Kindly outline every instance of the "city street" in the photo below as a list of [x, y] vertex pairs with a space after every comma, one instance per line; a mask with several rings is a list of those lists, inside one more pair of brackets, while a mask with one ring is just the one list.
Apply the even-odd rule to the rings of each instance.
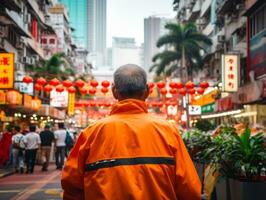
[[2, 178], [0, 180], [0, 200], [39, 200], [37, 199], [44, 200], [42, 199], [49, 200], [55, 200], [62, 199], [62, 191], [60, 183], [60, 179], [61, 171], [55, 170], [55, 166], [50, 166], [50, 170], [47, 172], [43, 172], [40, 170], [40, 166], [36, 166], [34, 174], [16, 174]]

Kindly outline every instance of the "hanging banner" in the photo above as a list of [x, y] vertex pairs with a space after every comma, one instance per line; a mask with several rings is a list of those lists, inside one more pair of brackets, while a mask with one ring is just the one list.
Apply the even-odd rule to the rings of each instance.
[[240, 60], [239, 55], [233, 54], [224, 54], [226, 55], [222, 55], [222, 75], [223, 91], [226, 92], [236, 92], [238, 89], [239, 78], [239, 74]]
[[50, 105], [53, 107], [65, 107], [65, 109], [68, 105], [68, 92], [66, 90], [62, 92], [58, 92], [54, 89], [53, 89], [50, 94]]
[[68, 115], [70, 116], [74, 115], [75, 107], [75, 93], [69, 93], [68, 100]]
[[12, 53], [0, 53], [0, 89], [8, 89], [13, 88], [14, 84], [14, 54]]

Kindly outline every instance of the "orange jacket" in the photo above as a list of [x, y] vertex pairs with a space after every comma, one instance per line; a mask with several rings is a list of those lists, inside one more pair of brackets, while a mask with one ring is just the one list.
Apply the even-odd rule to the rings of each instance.
[[75, 145], [68, 158], [63, 170], [61, 183], [64, 190], [64, 200], [100, 200], [104, 199], [113, 200], [176, 200], [195, 200], [200, 199], [201, 185], [196, 171], [177, 129], [163, 120], [147, 113], [145, 102], [137, 100], [129, 99], [117, 103], [113, 108], [110, 116], [95, 123], [84, 130], [79, 137]]

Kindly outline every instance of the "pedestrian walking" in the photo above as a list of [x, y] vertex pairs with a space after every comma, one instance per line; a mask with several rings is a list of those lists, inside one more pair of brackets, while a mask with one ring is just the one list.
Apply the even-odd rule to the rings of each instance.
[[1, 135], [0, 146], [0, 166], [8, 168], [8, 167], [12, 166], [13, 161], [12, 158], [13, 158], [12, 151], [12, 131], [13, 127], [12, 125], [8, 125], [7, 124], [6, 129]]
[[54, 134], [50, 129], [50, 126], [46, 124], [44, 130], [40, 132], [41, 146], [41, 153], [42, 167], [42, 171], [47, 171], [48, 169], [50, 157], [50, 155], [52, 143], [55, 139]]
[[13, 161], [13, 165], [16, 173], [17, 172], [24, 173], [24, 152], [26, 144], [25, 138], [23, 134], [19, 131], [21, 131], [21, 129], [19, 126], [15, 126], [13, 132], [12, 141], [12, 145]]
[[67, 132], [65, 128], [64, 123], [59, 123], [58, 126], [58, 130], [54, 131], [55, 140], [56, 146], [55, 156], [57, 169], [62, 169], [63, 165], [64, 165], [65, 153], [66, 149], [66, 145], [65, 140], [66, 140]]
[[36, 133], [36, 126], [34, 125], [30, 125], [29, 129], [29, 133], [26, 134], [25, 139], [26, 145], [25, 158], [27, 170], [26, 173], [33, 173], [34, 171], [35, 162], [36, 158], [37, 151], [41, 142], [39, 134]]
[[145, 101], [149, 93], [145, 71], [141, 68], [135, 65], [126, 65], [117, 69], [114, 74], [114, 84], [112, 88], [113, 95], [118, 101], [112, 108], [110, 116], [104, 119], [98, 121], [88, 127], [81, 133], [68, 158], [63, 170], [61, 182], [64, 192], [63, 196], [65, 200], [84, 199], [106, 199], [110, 200], [121, 199], [132, 199], [159, 200], [163, 199], [174, 200], [197, 200], [201, 199], [201, 186], [199, 178], [192, 162], [176, 126], [165, 121], [148, 113]]

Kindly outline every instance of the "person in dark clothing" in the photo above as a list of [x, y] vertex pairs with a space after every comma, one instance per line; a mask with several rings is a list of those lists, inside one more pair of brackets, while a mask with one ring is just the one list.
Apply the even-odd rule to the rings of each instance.
[[52, 142], [54, 141], [55, 137], [54, 138], [54, 133], [50, 130], [50, 126], [48, 125], [46, 125], [44, 131], [43, 130], [40, 134], [41, 142], [41, 151], [42, 167], [42, 171], [46, 171], [48, 170], [50, 155]]

